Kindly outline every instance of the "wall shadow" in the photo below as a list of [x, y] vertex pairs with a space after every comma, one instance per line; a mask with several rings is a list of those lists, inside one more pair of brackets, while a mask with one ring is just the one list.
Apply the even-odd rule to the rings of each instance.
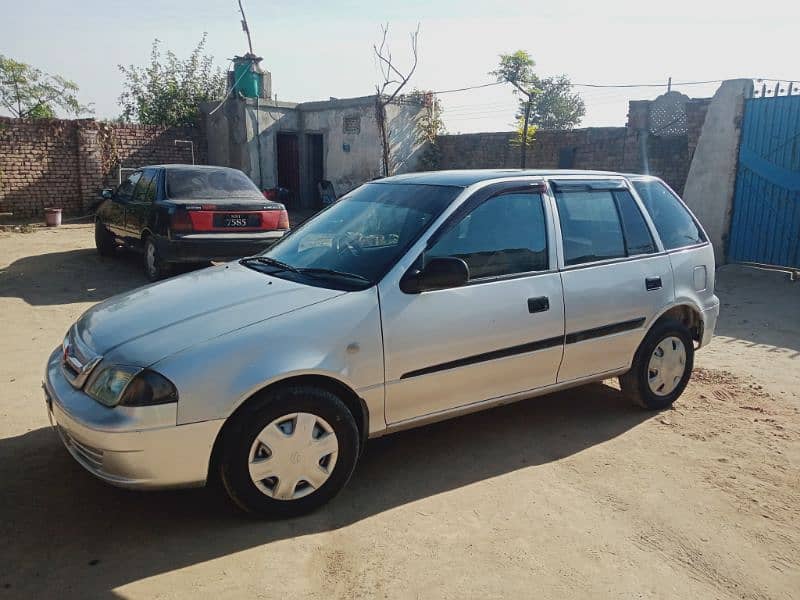
[[[757, 345], [763, 345], [791, 350], [790, 358], [800, 359], [800, 283], [790, 281], [787, 273], [731, 264], [717, 269], [715, 292], [719, 297], [721, 304], [720, 315], [716, 329], [717, 343], [729, 343], [741, 340]], [[732, 339], [720, 340], [720, 336]]]
[[371, 441], [347, 489], [330, 504], [308, 517], [276, 522], [258, 521], [238, 513], [216, 491], [206, 489], [168, 492], [133, 492], [112, 488], [94, 479], [73, 461], [49, 427], [0, 441], [0, 533], [5, 544], [0, 545], [0, 597], [5, 592], [11, 597], [61, 597], [93, 598], [112, 596], [114, 587], [282, 539], [337, 529], [404, 504], [497, 476], [559, 460], [623, 434], [646, 420], [651, 414], [632, 407], [617, 390], [602, 384], [593, 385], [534, 399]]

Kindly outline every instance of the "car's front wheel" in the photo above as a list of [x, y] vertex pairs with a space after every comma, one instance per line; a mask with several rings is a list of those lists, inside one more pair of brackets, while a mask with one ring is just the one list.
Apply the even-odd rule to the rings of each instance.
[[619, 378], [622, 391], [637, 404], [645, 408], [656, 410], [669, 407], [682, 393], [689, 381], [693, 367], [694, 348], [691, 333], [682, 323], [674, 319], [666, 318], [657, 322], [646, 335], [637, 352], [630, 371]]
[[359, 439], [358, 428], [351, 412], [337, 396], [324, 389], [308, 385], [291, 385], [268, 390], [256, 397], [236, 415], [223, 432], [221, 455], [218, 465], [220, 479], [229, 497], [242, 509], [266, 517], [288, 517], [307, 513], [326, 503], [344, 487], [353, 472], [359, 453]]

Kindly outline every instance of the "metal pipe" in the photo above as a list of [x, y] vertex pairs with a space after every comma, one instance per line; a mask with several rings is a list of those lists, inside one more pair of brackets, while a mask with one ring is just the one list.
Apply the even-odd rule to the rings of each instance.
[[188, 144], [190, 145], [191, 153], [192, 165], [195, 165], [194, 142], [190, 140], [174, 140], [174, 145], [183, 144]]

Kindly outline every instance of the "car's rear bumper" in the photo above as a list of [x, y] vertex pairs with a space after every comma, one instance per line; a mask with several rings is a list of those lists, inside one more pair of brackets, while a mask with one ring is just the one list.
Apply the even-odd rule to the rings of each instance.
[[199, 486], [205, 484], [213, 444], [224, 421], [218, 420], [175, 426], [176, 405], [151, 406], [134, 409], [122, 407], [110, 408], [101, 405], [79, 390], [74, 389], [61, 373], [60, 352], [55, 350], [48, 361], [44, 382], [47, 409], [50, 420], [68, 451], [79, 464], [92, 474], [106, 482], [119, 487], [150, 489]]
[[704, 310], [702, 314], [703, 322], [703, 329], [699, 347], [702, 347], [710, 343], [713, 337], [720, 310], [720, 304], [718, 299], [714, 295], [715, 303]]
[[159, 246], [159, 252], [163, 260], [167, 262], [195, 262], [215, 260], [230, 260], [256, 254], [266, 249], [288, 233], [284, 229], [266, 232], [252, 233], [199, 233], [189, 234], [173, 239], [162, 239]]

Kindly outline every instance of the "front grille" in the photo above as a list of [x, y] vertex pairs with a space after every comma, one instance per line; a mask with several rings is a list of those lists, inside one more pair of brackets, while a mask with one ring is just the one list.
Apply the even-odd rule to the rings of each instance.
[[76, 330], [76, 326], [72, 326], [62, 346], [62, 369], [66, 378], [73, 387], [80, 389], [94, 368], [101, 360], [102, 356], [93, 355], [92, 351], [84, 344]]
[[58, 430], [66, 446], [74, 452], [78, 458], [91, 468], [98, 471], [102, 470], [104, 451], [93, 447], [78, 441], [67, 431], [62, 427], [58, 425]]

